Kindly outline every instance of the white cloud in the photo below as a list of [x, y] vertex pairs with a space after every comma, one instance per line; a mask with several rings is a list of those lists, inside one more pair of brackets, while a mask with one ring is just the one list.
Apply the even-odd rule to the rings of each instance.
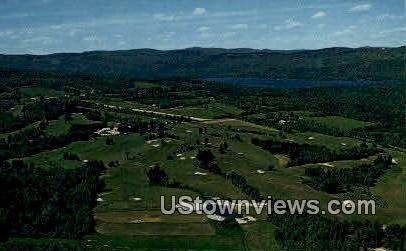
[[155, 14], [153, 15], [154, 19], [161, 21], [174, 21], [175, 17], [172, 15], [168, 15], [160, 13]]
[[210, 30], [210, 27], [204, 26], [202, 26], [198, 28], [197, 31], [200, 32], [206, 32]]
[[193, 12], [194, 15], [202, 15], [207, 13], [207, 10], [204, 8], [198, 7], [200, 8], [195, 8]]
[[12, 30], [7, 30], [5, 31], [0, 31], [0, 37], [3, 37], [13, 35], [15, 32]]
[[360, 12], [369, 11], [371, 9], [372, 5], [370, 4], [360, 4], [362, 5], [357, 5], [350, 8], [349, 11], [352, 12]]
[[246, 24], [236, 24], [229, 26], [231, 29], [240, 30], [247, 29], [248, 27], [248, 25]]
[[334, 36], [341, 36], [350, 34], [354, 32], [357, 27], [358, 26], [352, 25], [342, 30], [337, 31], [332, 34]]
[[300, 27], [302, 26], [302, 23], [291, 19], [289, 19], [285, 21], [285, 27], [286, 29], [290, 29]]
[[327, 16], [326, 12], [322, 11], [319, 11], [317, 12], [310, 17], [315, 19], [319, 18], [322, 18], [326, 16]]

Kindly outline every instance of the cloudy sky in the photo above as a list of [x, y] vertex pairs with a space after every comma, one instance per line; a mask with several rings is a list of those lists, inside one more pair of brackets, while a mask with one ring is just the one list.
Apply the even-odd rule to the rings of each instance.
[[112, 50], [142, 48], [173, 49], [198, 46], [203, 47], [213, 47], [236, 48], [242, 47], [278, 49], [311, 49], [338, 46], [354, 47], [369, 46], [381, 46], [394, 47], [404, 45], [406, 40], [405, 0], [368, 0], [362, 1], [348, 0], [196, 0], [0, 0], [0, 54], [45, 54], [57, 52], [78, 52], [92, 50]]

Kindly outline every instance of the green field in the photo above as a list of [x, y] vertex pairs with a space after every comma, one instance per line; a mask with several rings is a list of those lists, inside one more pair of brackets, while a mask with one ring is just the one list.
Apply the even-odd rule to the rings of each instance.
[[[281, 224], [271, 222], [266, 212], [256, 216], [251, 205], [249, 213], [232, 217], [252, 216], [254, 220], [243, 222], [232, 219], [232, 224], [216, 221], [203, 214], [183, 214], [165, 215], [160, 212], [162, 195], [165, 199], [165, 209], [171, 206], [170, 196], [179, 197], [185, 195], [209, 199], [218, 198], [226, 200], [239, 199], [251, 200], [258, 197], [291, 200], [319, 200], [322, 211], [326, 209], [329, 200], [374, 199], [377, 203], [377, 215], [326, 215], [325, 218], [340, 222], [346, 222], [370, 220], [378, 224], [396, 224], [405, 225], [404, 212], [406, 208], [405, 186], [406, 182], [406, 156], [403, 148], [384, 147], [371, 139], [354, 138], [350, 133], [343, 138], [324, 130], [300, 130], [294, 127], [286, 129], [268, 121], [278, 112], [258, 112], [237, 103], [219, 99], [211, 100], [205, 90], [178, 91], [174, 88], [170, 93], [176, 96], [173, 107], [164, 109], [159, 108], [162, 97], [144, 99], [138, 97], [138, 90], [132, 99], [120, 98], [118, 94], [99, 96], [82, 100], [77, 97], [61, 102], [72, 110], [41, 121], [23, 121], [22, 127], [9, 133], [0, 134], [4, 146], [13, 145], [7, 150], [11, 152], [18, 147], [7, 141], [10, 135], [15, 136], [24, 144], [43, 141], [45, 146], [20, 157], [24, 162], [45, 170], [78, 171], [93, 160], [102, 161], [107, 170], [96, 175], [96, 180], [100, 179], [106, 186], [94, 193], [96, 200], [90, 211], [95, 230], [87, 232], [80, 239], [69, 241], [61, 239], [60, 243], [90, 250], [209, 250], [214, 251], [233, 250], [288, 250], [280, 237]], [[378, 151], [359, 158], [351, 157], [341, 158], [340, 154], [350, 151], [360, 151], [364, 142], [393, 157], [395, 163], [383, 171], [372, 184], [358, 186], [353, 189], [347, 188], [336, 193], [324, 190], [308, 182], [310, 178], [306, 170], [317, 167], [330, 171], [356, 170], [366, 164], [372, 165], [379, 157]], [[347, 132], [356, 129], [367, 129], [378, 124], [339, 116], [325, 116], [320, 112], [296, 110], [289, 111], [281, 110], [280, 114], [312, 121], [325, 127]], [[305, 149], [322, 149], [331, 154], [329, 161], [307, 161], [295, 163], [312, 163], [300, 165], [291, 164], [296, 146], [304, 154], [318, 154]], [[120, 129], [118, 135], [102, 136], [96, 134], [97, 129], [91, 128], [86, 138], [68, 138], [77, 126], [81, 131], [87, 125]], [[41, 248], [47, 243], [54, 246], [54, 240], [40, 239], [20, 238], [10, 238], [5, 247], [31, 245]], [[167, 177], [167, 183], [152, 185], [148, 171], [158, 165]], [[256, 143], [253, 139], [268, 140], [274, 144], [286, 144], [289, 151], [272, 151]], [[205, 166], [198, 156], [204, 150], [213, 154], [212, 166], [216, 166], [220, 169], [214, 172], [209, 165]], [[30, 99], [24, 99], [15, 103], [13, 111], [17, 116]], [[42, 89], [24, 88], [25, 97], [37, 97]], [[143, 83], [137, 87], [157, 91], [160, 85]], [[40, 133], [24, 134], [31, 128], [39, 129]], [[50, 90], [44, 94], [51, 96], [58, 95], [58, 91]], [[206, 95], [206, 103], [198, 104], [204, 98], [196, 95]], [[184, 101], [184, 105], [174, 106], [178, 101]], [[45, 98], [42, 105], [47, 106]], [[198, 119], [186, 119], [193, 116]]]
[[344, 149], [356, 146], [363, 142], [353, 138], [343, 137], [336, 137], [318, 133], [311, 132], [307, 132], [305, 133], [300, 133], [288, 134], [287, 136], [287, 140], [293, 140], [291, 141], [305, 144], [303, 143], [314, 145], [326, 146], [332, 149]]
[[346, 132], [351, 130], [358, 129], [366, 128], [375, 125], [375, 123], [362, 121], [338, 116], [325, 116], [323, 117], [307, 117], [306, 120], [311, 121], [330, 128], [336, 129], [342, 132]]
[[221, 104], [211, 103], [204, 106], [191, 107], [173, 108], [169, 109], [165, 109], [162, 111], [169, 113], [177, 114], [185, 116], [196, 117], [208, 119], [214, 119], [221, 118], [234, 117], [240, 114], [242, 110], [232, 106]]
[[89, 120], [82, 114], [73, 114], [69, 120], [65, 119], [66, 118], [61, 117], [57, 120], [51, 120], [47, 126], [45, 132], [48, 135], [57, 136], [67, 134], [72, 124], [90, 124], [95, 122], [90, 120]]
[[64, 92], [62, 91], [58, 91], [53, 89], [38, 87], [31, 87], [29, 88], [21, 88], [20, 90], [23, 97], [29, 98], [33, 98], [41, 96], [46, 97], [55, 97], [64, 95]]

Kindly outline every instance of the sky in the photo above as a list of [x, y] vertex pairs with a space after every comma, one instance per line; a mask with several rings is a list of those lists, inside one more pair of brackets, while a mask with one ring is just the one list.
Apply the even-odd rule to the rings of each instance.
[[364, 46], [387, 47], [398, 47], [406, 44], [406, 19], [405, 0], [219, 0], [36, 0], [0, 0], [0, 54], [47, 54], [61, 52], [78, 52], [96, 50], [119, 50], [143, 48], [165, 49], [176, 49], [192, 47], [249, 48], [268, 49], [314, 49], [330, 47], [360, 47]]

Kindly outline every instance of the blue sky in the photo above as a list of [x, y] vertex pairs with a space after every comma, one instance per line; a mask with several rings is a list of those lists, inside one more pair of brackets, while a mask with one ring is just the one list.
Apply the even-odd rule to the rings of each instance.
[[394, 47], [404, 45], [406, 41], [405, 0], [368, 0], [364, 1], [344, 0], [187, 0], [0, 0], [0, 54], [45, 54], [57, 52], [77, 52], [93, 50], [115, 50], [141, 48], [174, 49], [198, 46], [202, 47], [292, 49], [312, 49], [339, 46], [353, 47], [370, 46]]

